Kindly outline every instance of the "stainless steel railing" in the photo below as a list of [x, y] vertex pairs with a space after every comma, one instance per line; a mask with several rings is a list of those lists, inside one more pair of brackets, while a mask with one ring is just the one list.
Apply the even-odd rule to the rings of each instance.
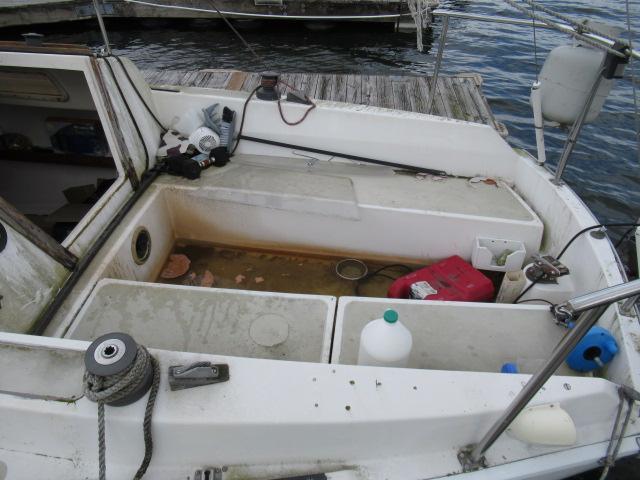
[[553, 374], [565, 359], [610, 305], [615, 302], [640, 295], [640, 279], [629, 282], [607, 288], [571, 299], [557, 306], [555, 311], [561, 311], [563, 315], [579, 315], [574, 327], [564, 336], [542, 368], [535, 374], [531, 378], [516, 397], [478, 443], [459, 452], [459, 458], [465, 470], [475, 470], [484, 464], [484, 454], [508, 427]]

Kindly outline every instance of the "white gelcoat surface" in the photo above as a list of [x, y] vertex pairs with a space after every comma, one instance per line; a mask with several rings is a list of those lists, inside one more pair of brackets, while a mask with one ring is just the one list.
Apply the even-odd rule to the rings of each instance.
[[316, 295], [300, 295], [167, 285], [114, 280], [103, 280], [96, 288], [67, 334], [68, 338], [91, 340], [110, 332], [126, 332], [139, 342], [150, 347], [171, 350], [257, 358], [317, 362], [328, 362], [336, 298]]

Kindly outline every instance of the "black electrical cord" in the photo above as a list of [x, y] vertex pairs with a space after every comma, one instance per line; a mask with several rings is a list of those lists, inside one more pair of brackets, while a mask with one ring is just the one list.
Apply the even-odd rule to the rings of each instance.
[[[600, 224], [587, 227], [581, 230], [574, 235], [565, 245], [560, 252], [556, 258], [559, 260], [562, 256], [573, 243], [579, 237], [586, 232], [599, 228], [622, 227], [629, 227], [632, 229], [636, 227], [640, 226], [640, 224], [636, 223], [612, 223], [610, 224]], [[516, 298], [513, 303], [523, 303], [518, 301], [534, 286], [542, 279], [542, 273], [538, 278], [534, 279], [531, 284], [520, 293]]]
[[236, 138], [236, 142], [233, 148], [230, 152], [230, 156], [234, 154], [240, 142], [244, 126], [246, 115], [247, 108], [249, 103], [253, 96], [260, 87], [260, 84], [252, 90], [247, 98], [244, 103], [242, 112], [242, 116], [238, 133]]
[[596, 225], [589, 227], [583, 229], [578, 232], [571, 238], [560, 252], [556, 258], [559, 260], [566, 251], [571, 244], [580, 236], [585, 232], [599, 228], [620, 227], [636, 227], [640, 226], [640, 224], [636, 223], [614, 223], [610, 224], [602, 224]]
[[543, 275], [540, 271], [540, 276], [533, 280], [531, 284], [522, 291], [516, 298], [513, 302], [514, 304], [521, 303], [520, 300], [528, 291], [540, 281]]
[[381, 277], [389, 279], [395, 281], [398, 277], [392, 277], [381, 272], [393, 268], [400, 268], [405, 269], [406, 273], [414, 271], [411, 267], [401, 264], [391, 264], [382, 267], [374, 271], [367, 274], [362, 278], [354, 282], [354, 291], [356, 296], [361, 296], [360, 291], [361, 284], [375, 277]]
[[444, 171], [404, 164], [375, 159], [344, 153], [315, 148], [292, 144], [278, 141], [243, 135], [239, 135], [238, 138], [258, 143], [295, 150], [303, 151], [325, 155], [333, 157], [338, 157], [356, 161], [357, 162], [367, 163], [389, 167], [401, 170], [446, 177], [454, 177]]
[[550, 306], [554, 306], [556, 305], [547, 300], [540, 298], [533, 298], [531, 299], [527, 299], [519, 301], [518, 304], [523, 303], [537, 301], [544, 302], [550, 305]]
[[129, 74], [128, 71], [119, 56], [112, 55], [118, 62], [134, 91], [145, 108], [160, 128], [164, 134], [168, 130], [160, 121], [151, 109], [142, 96]]
[[629, 234], [633, 232], [636, 228], [636, 226], [633, 226], [626, 230], [618, 241], [614, 246], [617, 250], [619, 248]]
[[145, 153], [145, 170], [149, 169], [150, 162], [151, 160], [149, 151], [146, 145], [146, 143], [136, 119], [131, 109], [123, 92], [108, 58], [105, 58], [105, 62], [112, 78], [122, 99], [128, 113], [134, 125], [136, 131], [142, 143]]

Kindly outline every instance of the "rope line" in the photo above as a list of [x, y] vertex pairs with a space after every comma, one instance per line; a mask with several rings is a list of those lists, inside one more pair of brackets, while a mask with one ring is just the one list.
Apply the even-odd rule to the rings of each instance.
[[423, 27], [428, 21], [429, 5], [428, 7], [429, 0], [406, 0], [411, 15], [414, 21], [416, 28], [416, 45], [418, 51], [423, 52], [424, 48], [423, 41]]
[[153, 446], [151, 427], [152, 414], [159, 387], [160, 375], [157, 361], [144, 346], [139, 345], [133, 365], [128, 369], [118, 374], [105, 377], [85, 372], [84, 377], [84, 394], [90, 400], [98, 404], [98, 446], [99, 468], [99, 480], [106, 480], [106, 463], [105, 416], [104, 405], [115, 402], [125, 398], [141, 386], [145, 379], [145, 375], [149, 368], [153, 368], [153, 379], [150, 392], [145, 411], [143, 426], [144, 430], [145, 454], [142, 462], [133, 479], [138, 480], [145, 474], [152, 456]]

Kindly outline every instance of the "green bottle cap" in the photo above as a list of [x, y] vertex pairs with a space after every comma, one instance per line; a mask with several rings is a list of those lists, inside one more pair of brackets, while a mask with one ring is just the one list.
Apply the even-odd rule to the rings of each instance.
[[395, 310], [389, 309], [390, 310], [386, 310], [383, 316], [384, 320], [389, 323], [391, 324], [395, 323], [398, 319], [398, 314]]

